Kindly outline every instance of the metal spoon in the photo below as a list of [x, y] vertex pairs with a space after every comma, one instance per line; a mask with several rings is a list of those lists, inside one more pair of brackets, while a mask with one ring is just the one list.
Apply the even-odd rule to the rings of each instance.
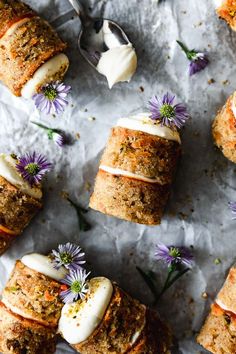
[[79, 0], [69, 0], [69, 1], [80, 18], [81, 22], [81, 29], [78, 40], [79, 49], [82, 55], [90, 65], [96, 69], [97, 66], [102, 54], [111, 48], [129, 44], [130, 42], [127, 36], [121, 27], [115, 22], [108, 19], [100, 18], [91, 18], [85, 11], [82, 5]]

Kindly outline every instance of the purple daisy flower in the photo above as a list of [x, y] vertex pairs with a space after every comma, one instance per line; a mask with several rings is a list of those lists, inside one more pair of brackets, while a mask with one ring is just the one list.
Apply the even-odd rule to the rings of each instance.
[[79, 269], [83, 268], [81, 266], [87, 262], [84, 259], [85, 253], [83, 252], [82, 251], [80, 247], [75, 244], [69, 242], [65, 244], [61, 244], [58, 246], [58, 250], [52, 250], [53, 262], [55, 268], [58, 269], [62, 266], [63, 266], [68, 269], [73, 270]]
[[46, 173], [47, 172], [51, 170], [52, 166], [43, 155], [33, 152], [32, 154], [28, 153], [18, 159], [18, 163], [16, 164], [16, 168], [24, 180], [26, 180], [31, 186], [31, 187], [40, 183], [43, 177]]
[[63, 147], [65, 144], [65, 137], [62, 133], [62, 132], [53, 131], [52, 134], [52, 139], [59, 147]]
[[60, 82], [56, 81], [58, 82], [53, 82], [46, 85], [41, 88], [41, 92], [38, 93], [33, 96], [33, 99], [37, 108], [42, 112], [49, 114], [55, 113], [58, 114], [64, 111], [66, 105], [67, 107], [68, 103], [68, 100], [67, 102], [66, 98], [71, 88], [69, 85], [65, 85], [64, 83]]
[[189, 75], [191, 76], [199, 72], [200, 71], [204, 70], [209, 63], [209, 60], [206, 53], [197, 52], [196, 50], [190, 50], [181, 42], [177, 40], [177, 42], [180, 46], [190, 61], [189, 70]]
[[65, 134], [61, 131], [62, 130], [51, 128], [49, 127], [37, 122], [31, 121], [32, 124], [34, 124], [39, 127], [46, 131], [49, 139], [54, 141], [59, 147], [63, 147], [64, 144], [65, 146], [66, 140]]
[[193, 257], [189, 250], [187, 248], [183, 247], [167, 246], [163, 244], [158, 244], [156, 250], [155, 254], [156, 258], [158, 261], [162, 261], [168, 265], [168, 267], [172, 266], [173, 265], [184, 265], [188, 267], [191, 267], [193, 263]]
[[61, 281], [64, 284], [68, 286], [68, 289], [66, 290], [61, 291], [60, 296], [62, 299], [64, 303], [71, 303], [76, 301], [80, 299], [84, 299], [89, 289], [87, 278], [91, 272], [87, 273], [84, 269], [78, 269], [76, 270], [70, 270], [69, 274]]
[[182, 127], [190, 117], [185, 106], [182, 103], [174, 104], [175, 96], [167, 92], [161, 100], [158, 96], [153, 96], [149, 103], [149, 107], [151, 114], [151, 119], [161, 122], [162, 127], [164, 125], [173, 129]]
[[231, 219], [236, 219], [236, 202], [229, 202], [229, 206], [232, 212], [233, 218]]

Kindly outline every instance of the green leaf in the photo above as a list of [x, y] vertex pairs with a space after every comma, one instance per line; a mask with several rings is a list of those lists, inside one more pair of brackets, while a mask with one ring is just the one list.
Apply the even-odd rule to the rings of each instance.
[[157, 295], [158, 297], [158, 292], [156, 288], [156, 286], [153, 280], [153, 274], [155, 274], [151, 271], [150, 271], [147, 273], [144, 272], [141, 268], [137, 266], [136, 268], [146, 283], [150, 290], [156, 299]]
[[69, 202], [75, 209], [77, 213], [79, 223], [79, 227], [81, 231], [85, 231], [85, 232], [90, 230], [91, 228], [91, 226], [87, 221], [83, 214], [88, 212], [87, 211], [87, 210], [81, 207], [75, 203], [68, 197], [67, 198], [67, 199]]

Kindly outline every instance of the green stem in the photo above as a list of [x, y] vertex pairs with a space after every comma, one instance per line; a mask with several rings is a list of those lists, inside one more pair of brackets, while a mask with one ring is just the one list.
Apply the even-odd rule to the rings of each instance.
[[68, 197], [67, 198], [68, 202], [74, 207], [77, 213], [78, 218], [79, 222], [79, 227], [81, 231], [87, 231], [91, 229], [91, 225], [88, 223], [83, 214], [87, 212], [87, 210], [81, 207], [75, 203]]
[[49, 131], [54, 130], [42, 124], [37, 122], [31, 121], [31, 123], [45, 130]]
[[136, 268], [148, 286], [150, 290], [154, 296], [155, 299], [158, 295], [158, 292], [154, 283], [151, 277], [146, 273], [139, 267], [137, 266]]
[[194, 50], [189, 50], [181, 41], [177, 40], [176, 41], [184, 52], [189, 60], [195, 59], [194, 58], [196, 55], [196, 51]]

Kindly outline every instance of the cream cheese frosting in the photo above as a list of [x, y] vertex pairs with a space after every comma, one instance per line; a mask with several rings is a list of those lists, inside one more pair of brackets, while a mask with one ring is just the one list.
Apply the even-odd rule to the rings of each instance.
[[86, 340], [91, 335], [101, 322], [103, 318], [111, 299], [113, 292], [113, 286], [110, 280], [106, 278], [102, 277], [98, 277], [90, 280], [89, 283], [89, 290], [86, 296], [85, 300], [80, 300], [76, 302], [64, 305], [62, 309], [61, 317], [59, 323], [58, 331], [67, 342], [73, 345], [78, 344]]
[[225, 0], [213, 0], [214, 4], [216, 9], [222, 6]]
[[115, 175], [124, 176], [129, 178], [133, 178], [137, 180], [139, 180], [150, 183], [158, 183], [159, 181], [159, 180], [152, 178], [145, 177], [128, 171], [116, 168], [108, 167], [110, 166], [101, 165], [100, 164], [99, 169], [109, 173], [113, 175]]
[[59, 281], [63, 279], [67, 273], [67, 271], [64, 267], [60, 267], [58, 270], [54, 268], [52, 263], [49, 258], [49, 257], [37, 253], [34, 253], [23, 256], [21, 260], [22, 263], [29, 268], [34, 270], [57, 281]]
[[119, 82], [125, 82], [125, 81], [129, 82], [134, 74], [137, 68], [137, 56], [134, 48], [130, 42], [129, 44], [125, 45], [120, 45], [116, 47], [113, 47], [102, 53], [101, 57], [98, 63], [97, 68], [98, 72], [106, 76], [110, 90], [113, 86], [113, 85]]
[[9, 36], [13, 35], [16, 30], [25, 23], [28, 22], [29, 18], [26, 18], [22, 19], [18, 21], [11, 25], [4, 35], [1, 39], [2, 40], [6, 39]]
[[35, 72], [33, 76], [24, 86], [21, 91], [21, 95], [25, 98], [29, 99], [37, 92], [39, 88], [46, 84], [56, 80], [61, 80], [66, 72], [69, 66], [69, 59], [64, 53], [60, 53], [50, 59], [46, 62]]
[[233, 309], [228, 307], [219, 299], [217, 297], [215, 301], [218, 306], [223, 310], [227, 312], [230, 312], [236, 315], [236, 313], [232, 310]]
[[16, 159], [12, 158], [10, 155], [0, 154], [0, 175], [4, 178], [10, 183], [21, 190], [21, 192], [22, 192], [36, 199], [41, 199], [42, 197], [42, 191], [40, 186], [31, 187], [28, 182], [24, 180], [20, 174], [18, 172], [16, 168]]
[[232, 97], [232, 99], [231, 108], [236, 119], [236, 92], [235, 92]]
[[155, 135], [165, 139], [175, 141], [181, 144], [181, 140], [178, 131], [172, 129], [166, 126], [163, 126], [159, 123], [154, 124], [150, 117], [150, 113], [141, 113], [136, 115], [125, 118], [120, 118], [117, 123], [117, 127], [122, 127], [128, 129], [140, 131], [153, 135]]

